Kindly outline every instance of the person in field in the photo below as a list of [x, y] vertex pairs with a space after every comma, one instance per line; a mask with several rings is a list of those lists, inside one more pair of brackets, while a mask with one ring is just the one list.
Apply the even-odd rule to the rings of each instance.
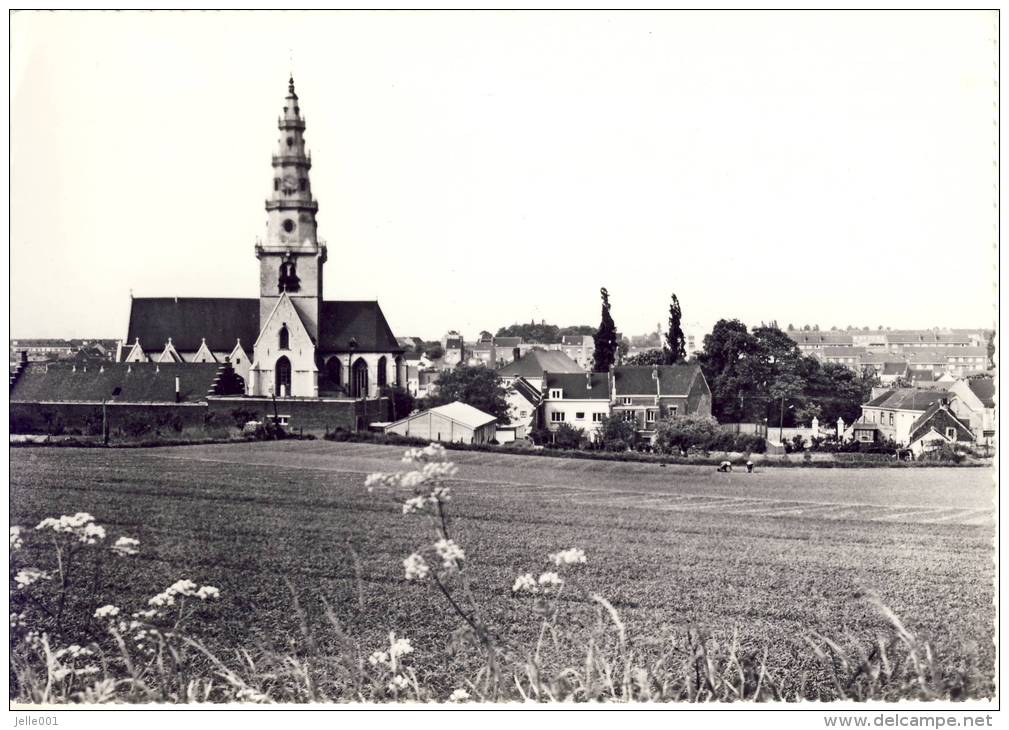
[[732, 472], [732, 467], [731, 462], [727, 460], [722, 461], [717, 469], [718, 472]]

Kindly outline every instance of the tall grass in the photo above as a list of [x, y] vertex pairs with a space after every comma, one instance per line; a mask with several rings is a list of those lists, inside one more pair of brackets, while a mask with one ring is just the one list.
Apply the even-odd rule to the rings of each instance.
[[[495, 624], [493, 606], [481, 605], [470, 588], [470, 576], [480, 576], [456, 540], [450, 513], [452, 494], [445, 481], [456, 472], [440, 445], [408, 450], [405, 472], [369, 475], [366, 486], [376, 500], [385, 499], [407, 519], [426, 520], [430, 537], [403, 560], [403, 580], [429, 584], [438, 600], [431, 609], [444, 612], [453, 628], [438, 647], [425, 647], [454, 657], [453, 670], [435, 674], [415, 668], [418, 647], [391, 629], [382, 645], [367, 646], [345, 629], [335, 609], [319, 597], [321, 611], [306, 611], [295, 587], [289, 584], [291, 614], [298, 620], [298, 637], [283, 650], [244, 646], [211, 649], [198, 635], [197, 625], [212, 623], [222, 609], [217, 588], [182, 579], [151, 597], [143, 608], [95, 604], [102, 570], [118, 570], [141, 549], [137, 541], [123, 535], [110, 547], [104, 529], [87, 513], [44, 519], [35, 529], [11, 528], [11, 700], [22, 703], [191, 703], [200, 702], [311, 703], [420, 701], [553, 702], [713, 702], [823, 700], [965, 699], [993, 695], [993, 683], [970, 662], [943, 667], [931, 649], [870, 591], [853, 599], [867, 603], [883, 619], [885, 630], [873, 636], [827, 635], [811, 631], [801, 638], [808, 654], [800, 664], [768, 661], [773, 648], [740, 641], [738, 632], [725, 641], [692, 628], [664, 636], [637, 634], [605, 596], [580, 589], [579, 575], [593, 559], [575, 546], [541, 558], [543, 569], [516, 575], [511, 594], [526, 603], [534, 631], [511, 631]], [[363, 608], [361, 560], [350, 546], [354, 560], [358, 610]], [[590, 621], [571, 621], [568, 605], [588, 605]], [[20, 564], [27, 552], [47, 558], [41, 567]]]

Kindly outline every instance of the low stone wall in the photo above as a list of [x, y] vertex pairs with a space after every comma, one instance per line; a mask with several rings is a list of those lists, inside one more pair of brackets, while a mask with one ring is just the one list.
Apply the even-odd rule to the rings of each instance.
[[[192, 434], [197, 431], [204, 433], [215, 428], [215, 424], [207, 419], [209, 411], [205, 403], [162, 404], [109, 402], [104, 409], [110, 435], [124, 437]], [[33, 402], [11, 402], [10, 407], [10, 430], [11, 434], [102, 435], [103, 407], [100, 403]]]
[[[274, 401], [269, 398], [212, 396], [204, 403], [133, 403], [109, 402], [104, 409], [110, 436], [116, 439], [222, 437], [238, 431], [245, 420], [261, 420], [274, 415]], [[289, 431], [300, 433], [319, 435], [332, 430], [364, 431], [371, 422], [387, 421], [390, 411], [388, 398], [364, 401], [345, 399], [277, 399], [276, 412]], [[10, 433], [97, 436], [102, 434], [103, 408], [101, 403], [35, 402], [11, 402], [10, 407]]]
[[365, 431], [370, 423], [388, 420], [389, 402], [387, 398], [368, 400], [336, 399], [306, 399], [290, 398], [280, 399], [248, 397], [213, 397], [208, 397], [209, 410], [216, 418], [237, 424], [239, 413], [248, 413], [248, 420], [263, 420], [278, 416], [282, 425], [291, 432], [320, 435], [336, 430], [355, 431]]

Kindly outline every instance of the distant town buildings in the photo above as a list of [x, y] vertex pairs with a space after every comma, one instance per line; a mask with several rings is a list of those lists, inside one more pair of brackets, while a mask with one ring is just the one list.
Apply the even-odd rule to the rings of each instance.
[[9, 363], [12, 367], [21, 361], [21, 353], [27, 353], [27, 362], [48, 362], [68, 359], [81, 355], [98, 359], [115, 360], [119, 341], [112, 339], [26, 339], [22, 338], [9, 340]]

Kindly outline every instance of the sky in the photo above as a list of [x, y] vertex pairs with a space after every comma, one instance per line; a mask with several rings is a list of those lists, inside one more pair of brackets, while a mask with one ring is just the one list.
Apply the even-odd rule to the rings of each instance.
[[829, 326], [990, 327], [996, 319], [997, 148], [997, 15], [986, 12], [457, 12], [176, 12], [17, 12], [11, 20], [11, 337], [125, 337], [131, 296], [258, 296], [256, 238], [264, 235], [279, 112], [293, 71], [307, 128], [320, 234], [327, 242], [326, 299], [378, 299], [396, 335], [434, 339], [453, 328], [468, 336], [517, 322], [598, 325], [601, 287], [608, 288], [617, 329], [629, 335], [649, 331], [665, 320], [670, 294], [677, 293], [687, 322], [706, 330], [719, 318]]

